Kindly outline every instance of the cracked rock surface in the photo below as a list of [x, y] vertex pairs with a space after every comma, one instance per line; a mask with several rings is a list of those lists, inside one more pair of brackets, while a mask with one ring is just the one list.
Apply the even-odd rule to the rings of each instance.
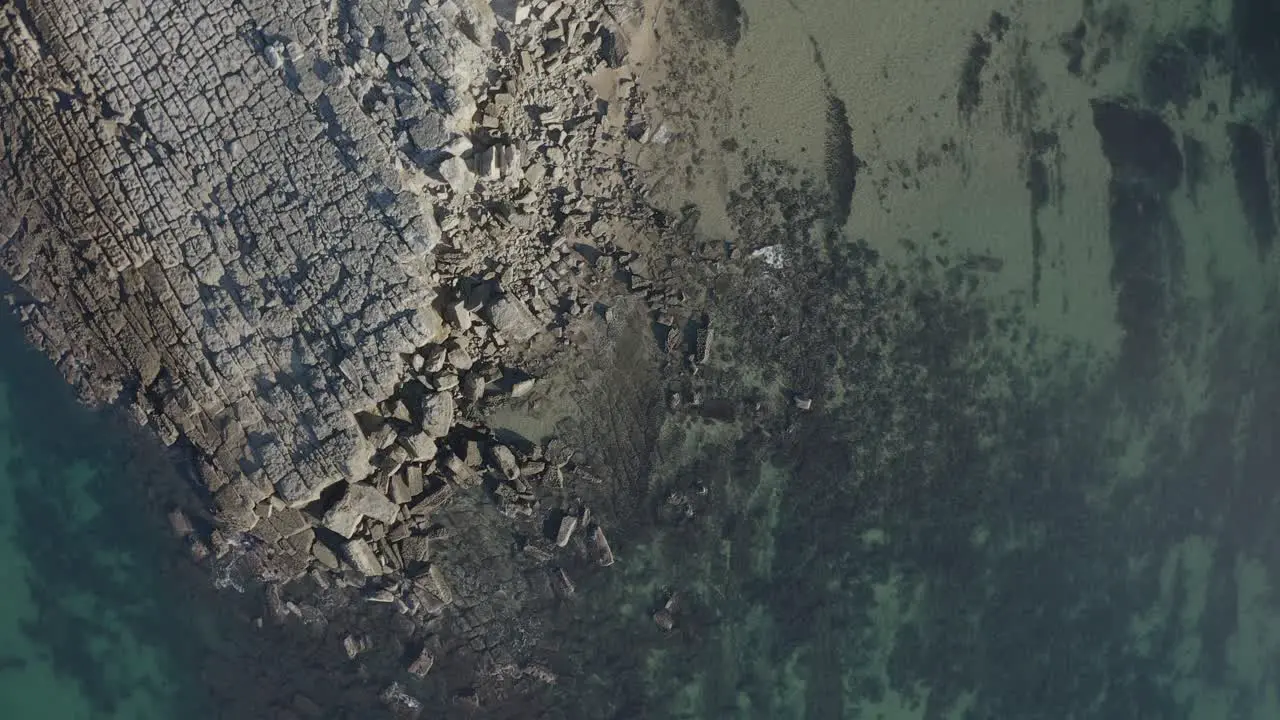
[[205, 485], [228, 507], [255, 506], [274, 493], [290, 505], [314, 500], [327, 485], [365, 473], [366, 449], [350, 410], [385, 398], [398, 376], [401, 354], [444, 336], [435, 300], [430, 251], [440, 236], [431, 201], [405, 188], [402, 169], [445, 142], [466, 110], [457, 93], [483, 65], [483, 49], [468, 37], [493, 25], [488, 8], [450, 2], [403, 11], [396, 3], [281, 4], [126, 2], [32, 2], [6, 6], [0, 16], [3, 162], [0, 166], [0, 267], [12, 280], [15, 305], [32, 336], [89, 401], [127, 403], [169, 443], [181, 442], [197, 450]]
[[[118, 406], [192, 460], [217, 530], [180, 532], [197, 560], [267, 582], [273, 618], [321, 622], [316, 598], [347, 594], [399, 614], [415, 647], [414, 677], [466, 654], [518, 685], [554, 683], [554, 675], [529, 656], [541, 631], [526, 610], [575, 593], [565, 566], [603, 568], [614, 560], [603, 526], [610, 521], [568, 496], [599, 477], [562, 442], [511, 445], [484, 425], [491, 404], [538, 396], [543, 371], [593, 324], [615, 322], [615, 311], [600, 301], [621, 294], [672, 325], [685, 295], [640, 259], [641, 237], [663, 233], [669, 220], [649, 205], [637, 168], [653, 142], [635, 72], [625, 61], [626, 29], [637, 9], [589, 2], [488, 3], [471, 0], [412, 2], [260, 3], [27, 0], [0, 7], [0, 287], [33, 343], [52, 357], [86, 403]], [[548, 510], [559, 506], [556, 532], [539, 538]], [[532, 539], [512, 549], [513, 534]]]

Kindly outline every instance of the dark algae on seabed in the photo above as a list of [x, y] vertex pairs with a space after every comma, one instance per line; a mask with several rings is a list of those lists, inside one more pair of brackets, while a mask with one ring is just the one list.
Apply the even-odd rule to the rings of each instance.
[[[1262, 39], [1263, 3], [1215, 3], [1214, 14], [1175, 4], [1092, 2], [1037, 8], [962, 3], [913, 9], [890, 3], [745, 3], [746, 28], [712, 75], [724, 80], [677, 129], [693, 139], [709, 124], [719, 148], [741, 148], [690, 181], [720, 181], [728, 230], [701, 222], [684, 240], [728, 250], [729, 261], [689, 273], [710, 288], [715, 351], [691, 382], [703, 408], [685, 406], [658, 423], [651, 484], [635, 498], [644, 527], [618, 539], [619, 571], [581, 591], [565, 652], [579, 659], [561, 690], [599, 717], [976, 719], [981, 718], [1271, 718], [1280, 713], [1276, 450], [1280, 429], [1280, 272], [1272, 247], [1280, 185], [1276, 45]], [[828, 167], [807, 148], [829, 148], [831, 96], [841, 99], [859, 173], [848, 209]]]
[[0, 321], [0, 717], [36, 720], [150, 720], [285, 717], [284, 710], [325, 706], [329, 717], [378, 718], [377, 691], [341, 669], [337, 642], [252, 622], [267, 611], [258, 601], [231, 591], [215, 592], [206, 570], [195, 566], [172, 535], [164, 516], [171, 507], [199, 508], [198, 501], [163, 449], [151, 438], [128, 427], [108, 412], [90, 412], [80, 405], [51, 363], [25, 344], [17, 325], [7, 317]]
[[199, 686], [195, 659], [201, 637], [211, 641], [213, 630], [184, 599], [182, 580], [167, 571], [181, 559], [172, 540], [147, 508], [145, 489], [129, 476], [128, 449], [119, 445], [120, 435], [78, 406], [49, 362], [25, 346], [16, 325], [7, 316], [0, 325], [0, 555], [4, 581], [0, 584], [3, 662], [0, 666], [0, 715], [16, 718], [172, 718], [188, 707], [192, 715], [212, 717], [208, 696]]
[[[587, 297], [586, 283], [541, 306], [497, 281], [532, 257], [513, 242], [483, 245], [508, 265], [488, 279], [459, 246], [440, 253], [462, 270], [442, 315], [391, 324], [391, 302], [363, 308], [378, 330], [359, 344], [325, 331], [325, 321], [358, 294], [316, 292], [299, 357], [319, 368], [281, 386], [302, 399], [280, 425], [299, 434], [280, 444], [326, 462], [373, 437], [393, 439], [372, 454], [402, 470], [399, 432], [455, 423], [446, 457], [453, 481], [483, 469], [443, 511], [417, 489], [388, 485], [400, 505], [435, 513], [422, 533], [393, 540], [449, 570], [419, 577], [458, 631], [443, 649], [427, 619], [392, 671], [419, 670], [447, 716], [946, 720], [1096, 718], [1204, 720], [1280, 718], [1276, 450], [1280, 419], [1280, 269], [1273, 250], [1280, 185], [1273, 6], [1260, 0], [1207, 3], [930, 3], [707, 1], [676, 8], [653, 36], [667, 117], [652, 126], [623, 125], [628, 160], [584, 174], [585, 183], [655, 163], [663, 212], [625, 202], [634, 185], [611, 184], [579, 216], [566, 213], [568, 192], [548, 191], [543, 213], [513, 213], [510, 187], [471, 208], [475, 164], [452, 155], [443, 182], [417, 184], [458, 219], [580, 235], [563, 252], [536, 246], [551, 275], [626, 285], [626, 299]], [[70, 715], [278, 711], [374, 718], [381, 710], [359, 673], [397, 653], [326, 622], [244, 632], [265, 608], [212, 600], [161, 528], [164, 507], [199, 507], [183, 478], [135, 477], [159, 452], [71, 405], [47, 364], [6, 373], [5, 453], [5, 564], [17, 578], [12, 645], [0, 658], [0, 688], [66, 682]], [[371, 93], [320, 100], [322, 67], [292, 68], [287, 38], [250, 32], [254, 75], [303, 130], [254, 160], [351, 168], [383, 119], [428, 145], [434, 110]], [[335, 474], [319, 477], [344, 493], [320, 513], [352, 563], [377, 576], [397, 554], [369, 549], [398, 531], [389, 504]], [[395, 334], [462, 337], [491, 356], [488, 325], [514, 337], [576, 339], [580, 364], [527, 378], [483, 374], [466, 350]], [[419, 199], [392, 193], [386, 175], [363, 171], [330, 230], [377, 249], [397, 234], [365, 211], [405, 224]], [[244, 223], [305, 217], [298, 193], [260, 188], [220, 225], [224, 250], [251, 236]], [[248, 527], [285, 515], [264, 497], [237, 505], [235, 487], [222, 496]], [[535, 122], [505, 91], [487, 99], [482, 123]], [[382, 265], [380, 296], [418, 303], [427, 289]], [[490, 382], [514, 400], [486, 426], [458, 409], [484, 400]], [[276, 454], [267, 477], [292, 502], [329, 488], [300, 487]], [[540, 111], [560, 136], [611, 117], [598, 103], [571, 120]], [[367, 429], [333, 408], [366, 393], [383, 415]], [[517, 40], [561, 51], [565, 34], [544, 4], [547, 45], [526, 26]], [[602, 86], [633, 84], [601, 35]], [[395, 353], [407, 351], [421, 402], [406, 410]], [[344, 575], [330, 546], [307, 537], [307, 563]], [[657, 237], [635, 238], [602, 220], [634, 212]], [[374, 581], [366, 594], [395, 619], [393, 591]], [[191, 299], [216, 311], [225, 299], [213, 285]], [[251, 164], [226, 173], [240, 189], [259, 176]], [[336, 20], [346, 42], [363, 20], [353, 11]], [[351, 246], [341, 266], [386, 256]], [[331, 386], [335, 397], [318, 404], [306, 384]], [[286, 595], [304, 617], [319, 597]], [[541, 437], [548, 428], [571, 441], [566, 452]], [[156, 371], [155, 396], [177, 387]], [[404, 144], [402, 166], [426, 159]], [[145, 260], [130, 281], [155, 280]], [[554, 166], [531, 171], [542, 190]], [[53, 294], [75, 308], [75, 288]], [[152, 142], [139, 122], [132, 140]]]

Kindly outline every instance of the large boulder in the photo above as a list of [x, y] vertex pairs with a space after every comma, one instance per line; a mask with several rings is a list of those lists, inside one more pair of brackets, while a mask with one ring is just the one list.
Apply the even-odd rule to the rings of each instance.
[[455, 405], [451, 392], [445, 391], [432, 394], [424, 398], [422, 431], [431, 438], [437, 438], [446, 436], [453, 425], [455, 414]]
[[384, 574], [384, 569], [379, 559], [368, 542], [362, 539], [356, 539], [348, 542], [343, 546], [343, 555], [355, 570], [368, 577], [378, 576]]
[[352, 538], [362, 518], [369, 517], [386, 525], [392, 524], [397, 520], [399, 508], [396, 504], [376, 489], [363, 484], [350, 484], [344, 496], [323, 516], [322, 525], [346, 538]]
[[527, 341], [536, 335], [542, 328], [541, 324], [522, 302], [509, 296], [504, 296], [494, 300], [486, 307], [486, 316], [491, 325], [509, 339], [519, 342]]

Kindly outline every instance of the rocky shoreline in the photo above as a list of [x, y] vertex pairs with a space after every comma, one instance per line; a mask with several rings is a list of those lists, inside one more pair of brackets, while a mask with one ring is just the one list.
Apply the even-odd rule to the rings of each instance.
[[[1237, 29], [1185, 26], [1175, 6], [1011, 8], [866, 6], [853, 18], [840, 7], [754, 4], [750, 26], [734, 0], [668, 4], [431, 0], [400, 5], [344, 1], [322, 6], [109, 2], [83, 7], [25, 0], [0, 11], [0, 211], [0, 287], [28, 334], [89, 403], [132, 418], [137, 437], [162, 440], [196, 490], [162, 506], [201, 574], [251, 611], [245, 664], [271, 668], [234, 706], [237, 717], [758, 717], [973, 713], [1031, 717], [1048, 705], [1096, 713], [1102, 690], [1117, 713], [1181, 703], [1182, 646], [1155, 654], [1129, 631], [1156, 618], [1186, 638], [1162, 568], [1189, 562], [1269, 498], [1267, 451], [1241, 456], [1217, 428], [1245, 427], [1264, 440], [1275, 423], [1252, 414], [1274, 394], [1273, 290], [1265, 258], [1275, 233], [1270, 124], [1270, 89], [1221, 117], [1273, 59]], [[1267, 533], [1251, 531], [1216, 563], [1211, 617], [1237, 618], [1233, 573], [1267, 559]], [[1222, 668], [1234, 653], [1229, 630], [1205, 627]], [[1153, 451], [1152, 434], [1195, 439], [1190, 452]], [[1251, 59], [1235, 77], [1207, 79], [1234, 52]], [[1169, 668], [1167, 688], [1126, 669]], [[1169, 413], [1147, 428], [1154, 398], [1168, 398]], [[222, 678], [219, 692], [249, 676], [241, 667]], [[1224, 501], [1225, 468], [1239, 477]]]
[[[260, 588], [275, 622], [350, 626], [342, 645], [351, 660], [384, 667], [384, 699], [396, 712], [413, 715], [429, 694], [479, 708], [556, 683], [555, 673], [532, 653], [545, 626], [530, 609], [574, 595], [576, 578], [614, 564], [607, 499], [614, 491], [614, 457], [582, 444], [588, 437], [510, 437], [485, 424], [496, 408], [545, 402], [544, 381], [615, 346], [617, 333], [646, 336], [645, 351], [668, 378], [653, 396], [674, 406], [698, 399], [682, 381], [708, 356], [711, 336], [697, 293], [648, 250], [684, 233], [678, 221], [652, 204], [645, 172], [674, 134], [646, 102], [644, 34], [653, 32], [653, 8], [556, 0], [506, 4], [445, 1], [400, 9], [377, 3], [336, 4], [323, 15], [270, 6], [204, 8], [123, 2], [73, 10], [46, 2], [11, 5], [0, 14], [0, 101], [4, 101], [0, 255], [5, 295], [32, 343], [54, 359], [87, 404], [121, 409], [194, 466], [206, 509], [170, 511], [171, 529], [223, 587]], [[621, 418], [645, 433], [643, 416]]]

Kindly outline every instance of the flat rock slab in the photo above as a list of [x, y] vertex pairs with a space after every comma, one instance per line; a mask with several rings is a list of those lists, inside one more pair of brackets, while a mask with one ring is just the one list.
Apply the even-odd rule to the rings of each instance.
[[571, 515], [565, 515], [561, 520], [558, 530], [556, 542], [557, 546], [562, 548], [567, 547], [578, 524], [578, 517]]
[[490, 454], [493, 461], [504, 477], [509, 480], [514, 480], [520, 476], [520, 469], [515, 457], [511, 450], [505, 446], [498, 444], [494, 444], [490, 449]]
[[323, 517], [323, 525], [346, 538], [351, 538], [355, 533], [361, 519], [368, 517], [387, 525], [393, 524], [398, 516], [398, 505], [374, 488], [360, 484], [353, 484], [348, 486], [346, 493]]
[[340, 565], [339, 560], [335, 553], [328, 547], [321, 543], [316, 541], [311, 548], [311, 554], [319, 563], [328, 568], [333, 569], [337, 569]]
[[425, 677], [429, 672], [434, 664], [434, 655], [426, 649], [423, 649], [417, 659], [412, 663], [408, 669], [409, 672], [420, 679]]
[[519, 342], [527, 341], [536, 335], [542, 328], [539, 322], [522, 302], [509, 297], [495, 299], [486, 309], [487, 318], [494, 328], [509, 338]]
[[308, 522], [299, 510], [292, 508], [287, 508], [275, 512], [269, 520], [282, 537], [287, 538], [302, 532], [309, 528]]
[[434, 564], [429, 567], [429, 576], [431, 589], [438, 598], [447, 605], [452, 603], [454, 599], [453, 592], [439, 565]]
[[596, 526], [592, 532], [592, 542], [596, 555], [597, 564], [603, 567], [611, 566], [615, 561], [614, 554], [602, 528]]
[[428, 560], [430, 556], [430, 540], [424, 536], [419, 535], [406, 538], [399, 544], [399, 550], [403, 560], [407, 563], [424, 562]]
[[343, 555], [351, 564], [354, 569], [366, 576], [378, 576], [383, 574], [384, 570], [380, 561], [369, 543], [361, 538], [346, 543], [343, 547]]
[[423, 404], [423, 420], [422, 429], [425, 434], [433, 438], [445, 437], [454, 423], [455, 413], [455, 405], [451, 392], [438, 392], [426, 398]]

